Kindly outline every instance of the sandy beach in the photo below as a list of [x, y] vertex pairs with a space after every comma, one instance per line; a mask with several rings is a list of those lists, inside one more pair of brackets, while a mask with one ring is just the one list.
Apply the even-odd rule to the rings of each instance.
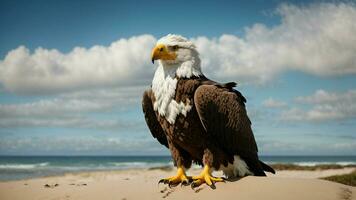
[[[158, 185], [157, 183], [160, 178], [173, 175], [175, 171], [155, 169], [157, 170], [131, 170], [92, 172], [72, 174], [67, 174], [63, 176], [57, 176], [5, 182], [0, 182], [0, 200], [7, 200], [90, 200], [120, 200], [143, 199], [203, 199], [207, 200], [214, 199], [269, 199], [280, 200], [288, 199], [293, 200], [308, 199], [315, 200], [319, 199], [326, 200], [333, 200], [338, 199], [343, 200], [356, 199], [356, 188], [333, 182], [317, 179], [321, 177], [338, 174], [345, 174], [350, 172], [356, 168], [346, 168], [342, 169], [337, 169], [310, 171], [278, 171], [276, 175], [268, 174], [268, 177], [256, 177], [250, 176], [237, 180], [224, 183], [216, 183], [216, 190], [204, 185], [194, 190], [188, 186], [184, 187], [178, 186], [174, 188], [170, 188], [162, 184]], [[189, 170], [189, 174], [195, 174], [200, 173], [198, 169]], [[219, 172], [214, 175], [221, 175]]]

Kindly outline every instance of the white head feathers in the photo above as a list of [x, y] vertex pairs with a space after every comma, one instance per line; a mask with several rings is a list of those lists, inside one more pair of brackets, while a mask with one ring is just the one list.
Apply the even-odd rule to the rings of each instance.
[[157, 41], [157, 44], [164, 44], [168, 46], [173, 46], [178, 45], [180, 47], [186, 48], [195, 49], [196, 47], [193, 43], [186, 38], [182, 36], [173, 34], [169, 34], [161, 38]]
[[160, 60], [160, 65], [166, 70], [170, 72], [175, 71], [175, 74], [179, 77], [189, 78], [193, 76], [198, 76], [202, 75], [200, 64], [202, 63], [199, 57], [199, 53], [197, 52], [196, 47], [193, 43], [186, 38], [179, 35], [169, 34], [163, 37], [157, 41], [157, 45], [162, 44], [168, 47], [177, 46], [179, 47], [175, 52], [177, 56], [175, 60]]

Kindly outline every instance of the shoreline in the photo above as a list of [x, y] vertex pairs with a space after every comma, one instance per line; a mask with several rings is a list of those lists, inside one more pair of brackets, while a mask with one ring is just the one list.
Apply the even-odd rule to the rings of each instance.
[[[145, 199], [197, 199], [212, 200], [217, 198], [240, 199], [274, 199], [278, 200], [287, 199], [295, 200], [300, 199], [346, 199], [341, 195], [348, 194], [352, 195], [348, 199], [356, 198], [356, 187], [349, 186], [333, 182], [320, 179], [320, 175], [329, 175], [346, 174], [352, 171], [356, 170], [356, 168], [345, 168], [341, 169], [334, 169], [307, 171], [303, 170], [287, 170], [277, 171], [276, 176], [268, 173], [267, 177], [260, 177], [250, 176], [224, 183], [217, 183], [215, 190], [205, 185], [193, 190], [189, 186], [169, 188], [168, 185], [158, 184], [159, 179], [175, 175], [175, 170], [149, 169], [138, 169], [69, 173], [59, 176], [52, 176], [12, 181], [5, 181], [0, 182], [0, 199], [5, 200], [59, 199], [72, 200], [120, 199], [118, 200]], [[188, 175], [195, 175], [200, 173], [200, 169], [192, 169], [187, 172]], [[221, 176], [222, 172], [215, 172], [214, 176]]]
[[[304, 166], [292, 164], [286, 164], [278, 163], [276, 164], [271, 164], [269, 165], [277, 171], [276, 175], [265, 172], [270, 176], [285, 177], [289, 177], [291, 172], [298, 174], [316, 174], [316, 172], [324, 172], [323, 174], [317, 175], [307, 175], [303, 177], [321, 178], [330, 175], [339, 175], [351, 173], [353, 169], [356, 170], [356, 165], [346, 165], [328, 164], [324, 164], [312, 166]], [[66, 172], [50, 175], [46, 175], [33, 177], [23, 178], [18, 179], [0, 180], [0, 182], [23, 181], [34, 179], [48, 178], [55, 177], [60, 177], [68, 175], [75, 175], [85, 173], [85, 174], [90, 173], [101, 173], [105, 172], [109, 173], [113, 173], [129, 171], [147, 171], [160, 170], [168, 172], [172, 171], [174, 173], [175, 167], [171, 165], [163, 165], [163, 166], [143, 168], [119, 169], [109, 169], [89, 170]], [[187, 171], [198, 171], [203, 168], [199, 166], [193, 166]], [[215, 171], [214, 173], [220, 176], [224, 176], [221, 171]]]
[[[356, 170], [356, 165], [346, 165], [328, 164], [324, 164], [312, 166], [303, 166], [292, 164], [287, 164], [277, 163], [275, 164], [270, 164], [271, 167], [275, 169], [277, 173], [275, 174], [265, 172], [270, 176], [285, 177], [289, 177], [291, 172], [298, 174], [316, 174], [316, 172], [324, 172], [324, 174], [316, 175], [311, 175], [313, 176], [307, 175], [303, 177], [320, 178], [331, 175], [341, 175], [350, 173], [354, 170]], [[163, 166], [143, 168], [119, 169], [110, 169], [88, 170], [68, 172], [64, 172], [56, 174], [51, 175], [47, 175], [32, 177], [16, 179], [0, 180], [0, 183], [5, 182], [20, 181], [24, 181], [34, 179], [50, 178], [66, 176], [67, 175], [74, 175], [92, 173], [115, 173], [131, 171], [147, 171], [160, 170], [174, 173], [175, 167], [171, 165], [163, 165]], [[199, 166], [193, 166], [186, 172], [193, 171], [199, 172], [200, 169], [203, 169]], [[222, 171], [216, 171], [213, 173], [223, 177]], [[326, 174], [325, 172], [330, 172]]]

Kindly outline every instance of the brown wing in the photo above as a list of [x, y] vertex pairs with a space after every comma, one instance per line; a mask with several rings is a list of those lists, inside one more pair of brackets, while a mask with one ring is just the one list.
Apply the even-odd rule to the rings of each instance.
[[231, 155], [237, 154], [241, 156], [250, 158], [257, 159], [257, 147], [253, 133], [251, 129], [251, 122], [247, 115], [244, 102], [246, 101], [241, 93], [229, 87], [223, 87], [216, 85], [202, 85], [195, 91], [194, 102], [200, 119], [210, 138], [222, 148]]
[[146, 90], [143, 95], [142, 104], [143, 111], [145, 118], [147, 124], [153, 137], [157, 139], [161, 144], [166, 146], [168, 149], [168, 144], [166, 136], [160, 124], [157, 119], [157, 117], [153, 108], [153, 94], [151, 88], [150, 90]]

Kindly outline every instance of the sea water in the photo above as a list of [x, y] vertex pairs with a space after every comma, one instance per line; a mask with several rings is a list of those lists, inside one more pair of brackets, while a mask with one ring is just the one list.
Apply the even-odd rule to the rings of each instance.
[[[137, 169], [148, 169], [154, 167], [174, 166], [170, 156], [0, 156], [0, 180], [14, 180], [56, 175], [72, 172], [97, 171], [114, 170]], [[260, 156], [260, 159], [265, 162], [271, 164], [277, 163], [286, 164], [293, 164], [305, 166], [311, 166], [321, 164], [336, 164], [343, 165], [356, 164], [356, 156]]]

